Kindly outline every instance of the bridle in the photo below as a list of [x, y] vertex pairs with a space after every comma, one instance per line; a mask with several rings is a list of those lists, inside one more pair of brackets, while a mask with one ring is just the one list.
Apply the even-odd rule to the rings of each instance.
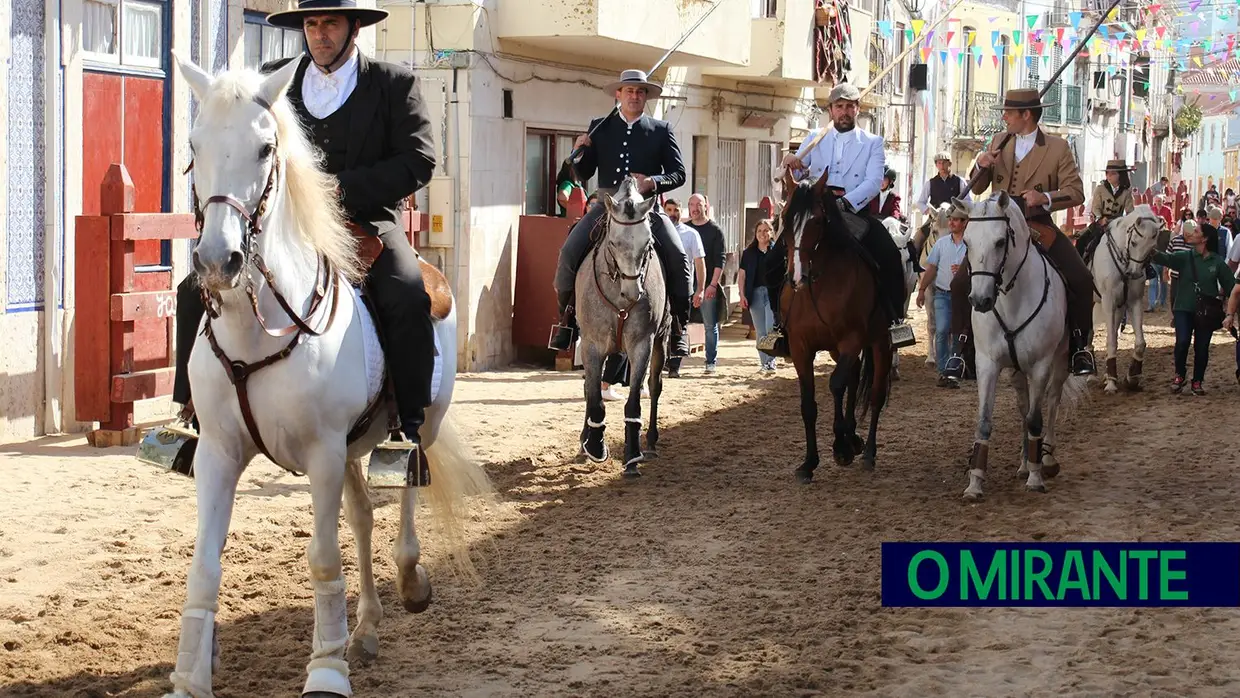
[[[1016, 243], [1014, 229], [1008, 216], [969, 217], [967, 222], [1004, 222], [1006, 226], [1006, 243], [1002, 259], [996, 272], [970, 270], [970, 282], [973, 276], [993, 277], [998, 295], [1006, 295], [1012, 290], [1020, 273], [1033, 250], [1033, 241], [1032, 234], [1028, 237], [1024, 256], [1006, 285], [1002, 285], [1004, 269], [1010, 252]], [[1046, 259], [1042, 256], [1044, 268], [1044, 283], [1041, 298], [1038, 305], [1027, 319], [1014, 329], [1010, 329], [998, 311], [998, 297], [990, 309], [1004, 334], [1009, 350], [1009, 355], [1016, 370], [1021, 370], [1015, 347], [1015, 340], [1020, 333], [1031, 324], [1045, 305], [1049, 297], [1050, 281], [1050, 271]]]
[[[593, 274], [598, 294], [609, 307], [615, 312], [617, 317], [616, 344], [618, 351], [623, 349], [623, 329], [630, 312], [644, 297], [644, 281], [653, 253], [653, 235], [643, 250], [636, 273], [632, 275], [624, 274], [606, 242], [607, 235], [611, 233], [611, 225], [600, 243], [593, 260]], [[613, 281], [626, 280], [636, 282], [638, 292], [636, 298], [622, 309], [606, 295], [601, 286], [598, 264], [600, 252], [607, 256], [607, 271], [605, 275]], [[621, 226], [641, 225], [641, 221], [634, 223], [620, 220], [609, 212], [610, 223]]]
[[[1112, 233], [1113, 227], [1108, 225], [1105, 235], [1109, 254], [1118, 271], [1125, 282], [1145, 279], [1144, 267], [1153, 258], [1154, 248], [1144, 259], [1134, 260], [1131, 256], [1131, 251], [1134, 241], [1134, 234], [1138, 228], [1138, 224], [1149, 219], [1139, 218], [1130, 225], [1125, 235], [1127, 243], [1121, 250]], [[1131, 269], [1134, 262], [1136, 263], [1136, 270]]]

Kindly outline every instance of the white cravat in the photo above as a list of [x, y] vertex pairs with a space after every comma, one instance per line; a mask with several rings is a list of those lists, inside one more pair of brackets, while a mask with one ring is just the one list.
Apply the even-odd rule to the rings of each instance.
[[1036, 138], [1040, 130], [1036, 129], [1029, 134], [1019, 135], [1016, 136], [1015, 152], [1016, 163], [1020, 163], [1036, 144]]
[[339, 109], [351, 94], [357, 84], [359, 64], [358, 52], [354, 47], [352, 54], [343, 65], [331, 73], [327, 73], [312, 62], [306, 71], [302, 84], [302, 98], [307, 111], [317, 119], [324, 119]]

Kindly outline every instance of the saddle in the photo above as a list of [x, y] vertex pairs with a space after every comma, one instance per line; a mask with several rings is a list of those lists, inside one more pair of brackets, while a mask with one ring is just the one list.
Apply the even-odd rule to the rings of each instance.
[[[445, 320], [453, 308], [453, 299], [450, 286], [442, 272], [424, 259], [415, 247], [415, 253], [418, 257], [424, 287], [431, 300], [431, 316], [438, 321]], [[367, 235], [351, 223], [348, 227], [358, 241], [358, 253], [363, 263], [363, 267], [368, 271], [374, 260], [383, 249], [382, 243], [378, 238]]]

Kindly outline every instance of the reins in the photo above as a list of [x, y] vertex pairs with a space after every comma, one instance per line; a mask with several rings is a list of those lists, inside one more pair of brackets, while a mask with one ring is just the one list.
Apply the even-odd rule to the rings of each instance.
[[[623, 274], [613, 255], [608, 251], [605, 244], [607, 236], [612, 232], [610, 224], [594, 251], [593, 262], [593, 275], [597, 292], [602, 299], [616, 314], [617, 319], [616, 334], [616, 343], [617, 351], [623, 351], [623, 331], [630, 312], [645, 296], [644, 280], [653, 251], [653, 242], [648, 243], [643, 253], [636, 273], [632, 275]], [[636, 298], [622, 309], [606, 295], [601, 286], [598, 264], [601, 254], [608, 254], [609, 260], [607, 276], [614, 281], [627, 280], [636, 282], [638, 291]], [[610, 221], [621, 226], [640, 225], [640, 223], [631, 223], [619, 220], [609, 213]]]
[[[997, 290], [997, 295], [1008, 295], [1015, 285], [1021, 271], [1033, 248], [1033, 241], [1031, 233], [1027, 240], [1025, 255], [1005, 286], [999, 286], [1003, 281], [1003, 272], [1010, 252], [1015, 243], [1015, 233], [1008, 216], [989, 216], [987, 217], [969, 217], [968, 222], [1004, 222], [1006, 226], [1006, 237], [1009, 244], [1005, 245], [1004, 254], [996, 272], [976, 271], [970, 268], [970, 277], [977, 276], [993, 277]], [[1009, 355], [1017, 371], [1021, 370], [1014, 341], [1020, 333], [1031, 324], [1045, 305], [1049, 296], [1050, 280], [1049, 267], [1044, 255], [1040, 255], [1044, 265], [1044, 281], [1041, 299], [1031, 315], [1015, 329], [1010, 329], [998, 311], [998, 297], [991, 309], [1008, 345]]]

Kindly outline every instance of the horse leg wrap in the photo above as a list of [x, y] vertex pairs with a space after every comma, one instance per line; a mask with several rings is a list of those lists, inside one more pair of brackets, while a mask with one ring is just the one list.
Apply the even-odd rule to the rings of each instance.
[[973, 446], [973, 450], [970, 457], [969, 464], [971, 474], [975, 474], [979, 477], [984, 478], [988, 460], [988, 442], [975, 442]]
[[1143, 368], [1143, 361], [1134, 359], [1130, 365], [1128, 373], [1129, 376], [1141, 376]]
[[311, 660], [307, 666], [308, 677], [303, 692], [321, 691], [348, 696], [352, 695], [348, 679], [349, 669], [343, 655], [348, 639], [346, 595], [346, 581], [342, 578], [331, 581], [313, 581], [315, 596], [315, 627]]
[[217, 668], [218, 654], [215, 636], [215, 611], [197, 608], [183, 610], [176, 668], [169, 678], [175, 689], [189, 694], [197, 698], [212, 698], [212, 674]]
[[1042, 437], [1038, 436], [1029, 436], [1026, 438], [1025, 459], [1031, 466], [1040, 465], [1042, 461]]
[[587, 419], [587, 427], [592, 428], [600, 429], [605, 427], [605, 421], [601, 421], [597, 422], [588, 418]]
[[1117, 358], [1111, 357], [1106, 360], [1106, 374], [1108, 378], [1117, 379], [1118, 375], [1117, 368]]

